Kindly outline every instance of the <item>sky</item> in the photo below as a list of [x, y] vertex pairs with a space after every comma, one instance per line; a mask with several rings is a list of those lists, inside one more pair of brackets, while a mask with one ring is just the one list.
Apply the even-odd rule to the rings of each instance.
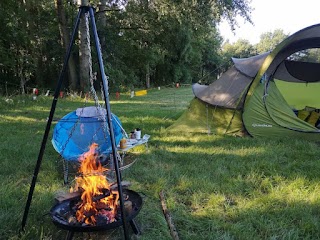
[[239, 39], [244, 39], [249, 40], [251, 44], [255, 44], [259, 42], [261, 33], [272, 32], [277, 29], [282, 29], [285, 34], [292, 34], [308, 26], [320, 23], [320, 0], [277, 0], [252, 0], [250, 5], [253, 9], [251, 16], [254, 25], [244, 21], [242, 18], [237, 18], [238, 26], [233, 34], [230, 27], [226, 21], [222, 22], [219, 27], [221, 35], [225, 40], [228, 39], [232, 43], [236, 42]]

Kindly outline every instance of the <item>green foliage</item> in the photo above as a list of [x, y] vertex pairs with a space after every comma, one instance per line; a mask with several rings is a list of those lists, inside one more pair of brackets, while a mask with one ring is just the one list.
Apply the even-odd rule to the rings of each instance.
[[0, 69], [1, 67], [0, 78], [1, 82], [7, 81], [11, 83], [12, 88], [27, 87], [27, 82], [31, 88], [36, 86], [41, 87], [43, 86], [50, 87], [52, 81], [47, 80], [57, 76], [55, 71], [59, 66], [61, 55], [60, 46], [58, 42], [58, 29], [55, 20], [55, 15], [53, 1], [42, 1], [41, 6], [37, 1], [15, 2], [6, 3], [2, 1], [0, 4], [1, 12], [1, 20], [3, 28], [1, 30], [2, 40], [0, 43], [0, 49], [5, 57], [0, 59]]
[[303, 50], [293, 54], [293, 55], [290, 56], [291, 61], [292, 60], [308, 62], [320, 63], [320, 50], [317, 48], [313, 48], [311, 49]]
[[272, 32], [268, 32], [261, 34], [260, 38], [260, 42], [257, 44], [256, 44], [255, 48], [258, 54], [273, 50], [275, 47], [287, 37], [288, 37], [288, 34], [285, 34], [282, 29], [277, 29]]
[[[289, 36], [280, 29], [274, 30], [276, 31], [263, 33], [261, 34], [259, 43], [252, 45], [248, 40], [242, 39], [237, 40], [235, 43], [231, 43], [227, 40], [222, 46], [221, 51], [221, 59], [223, 59], [221, 62], [225, 63], [221, 69], [222, 72], [227, 70], [233, 63], [229, 60], [233, 57], [238, 58], [245, 58], [273, 50], [279, 43]], [[304, 51], [303, 54], [300, 54], [299, 57], [303, 56], [307, 58], [308, 55], [312, 56], [312, 54], [306, 54]]]
[[223, 45], [221, 49], [221, 51], [222, 65], [220, 69], [220, 73], [226, 71], [229, 67], [233, 65], [233, 63], [231, 60], [232, 57], [237, 58], [245, 58], [256, 55], [256, 53], [254, 49], [254, 47], [248, 40], [242, 39], [238, 39], [235, 43], [231, 43], [227, 40]]
[[[98, 25], [100, 39], [105, 39], [102, 43], [102, 49], [105, 60], [106, 73], [110, 78], [110, 85], [112, 89], [138, 87], [145, 87], [149, 77], [152, 86], [172, 84], [172, 82], [190, 83], [197, 81], [206, 74], [212, 72], [221, 62], [218, 52], [221, 44], [221, 39], [215, 27], [222, 17], [227, 18], [233, 25], [235, 16], [240, 15], [249, 21], [250, 8], [247, 0], [237, 0], [211, 1], [207, 0], [195, 1], [184, 0], [180, 1], [164, 0], [142, 1], [117, 1], [100, 1], [107, 2], [108, 11], [100, 12], [95, 16], [106, 16], [106, 26]], [[13, 89], [27, 90], [34, 87], [54, 89], [61, 67], [65, 52], [62, 47], [54, 3], [52, 0], [36, 1], [23, 1], [17, 2], [5, 0], [0, 2], [0, 19], [3, 24], [1, 29], [0, 52], [2, 57], [0, 61], [0, 76], [1, 90], [3, 94], [5, 82], [9, 82]], [[70, 32], [78, 9], [68, 1], [64, 1], [67, 20]], [[77, 40], [73, 54], [78, 62], [78, 42]], [[99, 12], [99, 1], [91, 1]], [[97, 61], [93, 60], [94, 71], [98, 70]], [[68, 78], [63, 87], [68, 89]]]
[[231, 44], [228, 42], [224, 43], [223, 47], [222, 48], [223, 55], [229, 57], [227, 58], [233, 57], [240, 58], [244, 58], [249, 57], [254, 55], [254, 52], [252, 44], [247, 40], [243, 39], [239, 39], [238, 41], [233, 44]]

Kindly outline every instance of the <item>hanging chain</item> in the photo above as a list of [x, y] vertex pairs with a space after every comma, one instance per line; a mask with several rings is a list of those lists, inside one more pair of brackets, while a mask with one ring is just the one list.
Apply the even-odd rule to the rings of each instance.
[[[103, 109], [99, 101], [99, 100], [98, 96], [94, 87], [94, 82], [96, 79], [96, 74], [93, 74], [92, 67], [91, 42], [90, 38], [89, 25], [89, 12], [87, 12], [85, 17], [86, 21], [86, 33], [87, 43], [87, 47], [90, 53], [89, 56], [88, 60], [89, 64], [89, 71], [90, 89], [93, 96], [97, 112], [97, 113], [102, 119], [102, 124], [101, 122], [102, 129], [103, 135], [104, 133], [104, 138], [107, 139], [106, 130], [109, 131], [109, 129], [106, 122], [106, 116], [102, 110]], [[93, 134], [93, 138], [95, 137], [98, 132], [99, 129], [97, 129], [97, 131]], [[99, 43], [99, 49], [101, 52], [101, 47]]]
[[[127, 133], [123, 127], [122, 126], [120, 122], [114, 117], [113, 113], [111, 113], [112, 117], [120, 128], [121, 128], [122, 132], [125, 136], [127, 138], [129, 138]], [[103, 100], [104, 98], [104, 92], [101, 84], [101, 96]]]
[[91, 45], [89, 27], [89, 12], [86, 12], [85, 17], [86, 30], [86, 34], [87, 46], [88, 52], [90, 52], [88, 59], [89, 65], [89, 75], [90, 85], [90, 89], [92, 93], [94, 98], [95, 104], [97, 107], [101, 107], [99, 101], [98, 97], [94, 88], [94, 80], [96, 80], [96, 76], [93, 74], [92, 67], [92, 62]]
[[[76, 128], [80, 121], [80, 119], [83, 113], [84, 109], [85, 108], [82, 108], [78, 117], [71, 130], [68, 135], [68, 137], [64, 145], [61, 150], [60, 155], [61, 156], [63, 156], [63, 154], [73, 134]], [[86, 98], [85, 103], [87, 103], [88, 99], [87, 95]]]

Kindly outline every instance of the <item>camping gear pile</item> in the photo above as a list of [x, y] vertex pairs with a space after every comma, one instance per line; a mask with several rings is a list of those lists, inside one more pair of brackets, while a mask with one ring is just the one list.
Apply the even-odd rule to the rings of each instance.
[[233, 66], [223, 73], [219, 78], [209, 85], [194, 84], [192, 88], [195, 96], [190, 105], [189, 109], [168, 130], [173, 132], [188, 129], [193, 132], [240, 135], [247, 133], [255, 137], [296, 137], [316, 140], [320, 139], [319, 121], [320, 97], [320, 63], [298, 61], [294, 54], [303, 50], [320, 47], [320, 23], [301, 30], [290, 36], [278, 45], [273, 51], [242, 59], [232, 58]]

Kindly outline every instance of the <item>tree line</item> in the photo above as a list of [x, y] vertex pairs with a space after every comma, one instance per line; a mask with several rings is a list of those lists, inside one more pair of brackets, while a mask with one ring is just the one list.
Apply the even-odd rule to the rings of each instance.
[[[250, 15], [251, 9], [248, 0], [134, 0], [94, 0], [90, 1], [54, 0], [1, 0], [0, 5], [0, 18], [1, 22], [0, 33], [0, 94], [16, 91], [20, 93], [26, 93], [34, 87], [54, 90], [60, 73], [76, 15], [81, 4], [88, 3], [95, 8], [95, 15], [102, 53], [104, 58], [105, 71], [108, 76], [111, 91], [124, 91], [136, 88], [145, 88], [168, 85], [174, 83], [193, 83], [205, 78], [211, 80], [223, 70], [231, 56], [236, 57], [247, 57], [264, 51], [273, 44], [277, 43], [288, 35], [281, 30], [263, 35], [259, 44], [253, 46], [245, 40], [240, 40], [234, 44], [224, 43], [218, 31], [218, 25], [223, 18], [228, 20], [231, 27], [235, 25], [235, 17], [240, 16], [250, 22]], [[99, 72], [96, 55], [88, 51], [93, 48], [92, 37], [86, 26], [85, 16], [82, 16], [79, 28], [79, 38], [75, 41], [68, 66], [68, 73], [62, 89], [66, 91], [84, 92], [89, 91], [89, 78]], [[91, 43], [88, 39], [88, 34], [91, 38]]]

